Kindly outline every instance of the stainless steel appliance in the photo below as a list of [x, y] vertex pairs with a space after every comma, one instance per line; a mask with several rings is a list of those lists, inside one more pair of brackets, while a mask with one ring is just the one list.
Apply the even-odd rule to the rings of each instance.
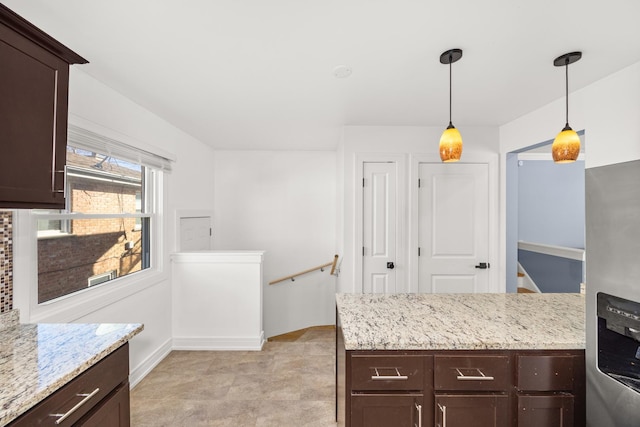
[[591, 427], [640, 427], [640, 160], [629, 162], [587, 169], [585, 173], [586, 199], [586, 359], [587, 381], [587, 425]]

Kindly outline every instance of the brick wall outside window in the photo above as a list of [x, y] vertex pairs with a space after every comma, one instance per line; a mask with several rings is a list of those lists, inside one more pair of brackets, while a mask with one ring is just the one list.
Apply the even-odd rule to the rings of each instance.
[[[110, 218], [108, 219], [89, 219], [71, 220], [68, 229], [69, 234], [38, 240], [38, 302], [44, 302], [88, 287], [87, 279], [92, 276], [115, 270], [118, 277], [140, 270], [142, 265], [141, 231], [135, 230], [136, 222], [134, 218]], [[136, 213], [136, 187], [69, 176], [68, 182], [71, 211], [85, 213]], [[134, 244], [132, 249], [124, 248], [127, 242]]]

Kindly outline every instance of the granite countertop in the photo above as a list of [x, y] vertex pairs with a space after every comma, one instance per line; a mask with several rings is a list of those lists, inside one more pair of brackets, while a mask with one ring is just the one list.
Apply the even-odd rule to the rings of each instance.
[[5, 325], [0, 330], [0, 427], [5, 425], [47, 397], [62, 386], [92, 366], [143, 330], [143, 324], [19, 324]]
[[346, 350], [474, 350], [497, 349], [585, 349], [585, 297], [580, 294], [511, 294], [337, 294], [336, 302]]

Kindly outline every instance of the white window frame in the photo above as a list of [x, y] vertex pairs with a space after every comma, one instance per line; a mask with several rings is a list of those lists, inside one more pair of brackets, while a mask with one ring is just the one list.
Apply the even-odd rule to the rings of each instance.
[[[146, 191], [151, 194], [151, 206], [147, 206], [148, 213], [121, 214], [130, 217], [149, 217], [151, 222], [150, 235], [150, 268], [123, 276], [104, 284], [91, 287], [42, 303], [38, 303], [38, 271], [37, 244], [38, 238], [37, 219], [65, 219], [69, 217], [62, 214], [40, 214], [27, 210], [14, 210], [14, 306], [20, 309], [21, 321], [30, 323], [47, 322], [72, 322], [148, 288], [165, 282], [169, 277], [165, 266], [168, 261], [164, 253], [164, 226], [165, 196], [164, 173], [169, 167], [150, 166], [141, 161], [143, 165], [150, 167], [149, 177], [146, 181]], [[119, 214], [70, 214], [77, 218], [111, 218], [119, 216]], [[90, 137], [98, 140], [103, 139], [107, 145], [115, 140], [87, 131]], [[164, 159], [168, 165], [172, 157], [159, 155], [159, 159]], [[119, 143], [118, 149], [120, 155], [125, 144]], [[141, 150], [145, 157], [151, 156], [150, 152]], [[83, 129], [74, 127], [74, 131], [84, 133]], [[69, 145], [75, 145], [71, 139]], [[137, 150], [131, 147], [132, 152]]]

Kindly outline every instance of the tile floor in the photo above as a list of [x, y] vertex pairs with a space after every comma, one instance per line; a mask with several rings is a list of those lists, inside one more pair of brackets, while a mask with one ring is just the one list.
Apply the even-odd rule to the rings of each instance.
[[211, 426], [255, 427], [296, 427], [300, 426], [319, 427], [335, 426], [334, 394], [335, 390], [335, 330], [310, 329], [294, 342], [267, 342], [261, 352], [247, 352], [173, 351], [131, 391], [131, 427], [158, 427], [165, 426], [188, 427]]

